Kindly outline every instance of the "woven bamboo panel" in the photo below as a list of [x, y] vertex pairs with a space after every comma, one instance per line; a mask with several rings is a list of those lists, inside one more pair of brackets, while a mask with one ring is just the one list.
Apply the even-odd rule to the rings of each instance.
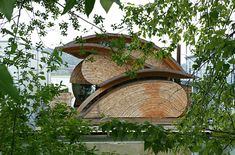
[[90, 83], [86, 81], [86, 80], [83, 76], [81, 71], [82, 63], [81, 61], [74, 69], [71, 75], [70, 80], [71, 83], [84, 84], [90, 84]]
[[[164, 60], [165, 59], [157, 60], [154, 58], [149, 58], [144, 62], [147, 64], [151, 66], [151, 68], [163, 69], [167, 69], [172, 70], [172, 68], [165, 63]], [[137, 51], [133, 51], [132, 54], [132, 56], [135, 58], [139, 58], [143, 56], [143, 54], [139, 51], [135, 50]]]
[[96, 84], [97, 85], [113, 77], [121, 74], [128, 70], [128, 69], [132, 67], [128, 65], [119, 66], [114, 62], [111, 60], [111, 56], [109, 55], [95, 55], [91, 54], [93, 55], [88, 56], [83, 63], [82, 66], [81, 71], [82, 69], [82, 73], [85, 79], [92, 84]]
[[96, 104], [85, 116], [85, 118], [94, 118], [102, 116], [113, 117], [122, 117], [120, 118], [129, 117], [135, 117], [154, 118], [158, 118], [177, 117], [181, 116], [184, 112], [187, 106], [187, 97], [186, 93], [183, 88], [179, 85], [175, 83], [170, 81], [156, 80], [148, 80], [144, 81], [139, 81], [130, 83], [117, 88], [109, 92], [105, 95], [99, 100], [92, 104]]
[[172, 70], [172, 68], [167, 65], [164, 61], [165, 60], [157, 60], [153, 58], [149, 58], [151, 59], [147, 59], [146, 62], [148, 64], [152, 65], [154, 69], [155, 68], [160, 69], [165, 69]]

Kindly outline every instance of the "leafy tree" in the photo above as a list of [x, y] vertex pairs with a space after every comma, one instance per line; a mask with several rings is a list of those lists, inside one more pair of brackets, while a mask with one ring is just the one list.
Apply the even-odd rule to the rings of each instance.
[[[187, 1], [183, 0], [176, 1], [164, 0], [159, 0], [143, 5], [136, 6], [132, 4], [122, 6], [118, 0], [99, 0], [107, 13], [115, 1], [125, 13], [121, 24], [113, 25], [113, 29], [121, 29], [125, 28], [134, 39], [128, 49], [130, 53], [136, 49], [143, 51], [143, 57], [136, 61], [130, 75], [134, 75], [135, 71], [142, 67], [146, 59], [153, 56], [158, 59], [169, 56], [179, 43], [183, 42], [190, 46], [196, 58], [194, 69], [198, 70], [206, 64], [206, 73], [203, 78], [194, 79], [193, 86], [198, 88], [198, 92], [192, 94], [192, 104], [188, 109], [185, 116], [178, 122], [177, 129], [173, 131], [149, 124], [135, 124], [118, 121], [107, 122], [100, 127], [105, 131], [112, 131], [111, 135], [117, 138], [127, 137], [144, 139], [146, 148], [151, 148], [154, 152], [183, 149], [204, 154], [222, 154], [234, 147], [235, 131], [234, 121], [235, 117], [234, 112], [235, 84], [226, 82], [226, 77], [234, 71], [235, 59], [234, 28], [234, 1], [226, 0], [222, 1], [214, 0]], [[71, 109], [66, 109], [62, 106], [52, 109], [48, 108], [44, 110], [36, 124], [42, 127], [39, 133], [33, 128], [34, 124], [30, 125], [29, 116], [43, 104], [47, 104], [57, 93], [60, 86], [44, 85], [39, 82], [43, 79], [44, 73], [37, 73], [27, 70], [27, 62], [34, 56], [20, 48], [20, 44], [27, 49], [33, 48], [29, 35], [36, 30], [40, 36], [46, 36], [48, 28], [55, 26], [55, 20], [64, 14], [68, 14], [74, 30], [80, 31], [79, 20], [86, 20], [76, 13], [85, 13], [88, 17], [95, 5], [95, 0], [67, 0], [64, 6], [58, 0], [41, 1], [35, 0], [31, 1], [25, 0], [1, 0], [0, 5], [0, 18], [7, 18], [11, 25], [11, 30], [1, 26], [1, 34], [9, 36], [8, 45], [4, 51], [5, 57], [0, 59], [1, 66], [0, 87], [0, 100], [1, 105], [0, 118], [0, 150], [5, 153], [12, 154], [21, 153], [35, 149], [39, 152], [50, 153], [76, 153], [74, 148], [79, 147], [83, 154], [88, 150], [82, 145], [76, 145], [80, 140], [81, 133], [89, 134], [89, 128], [82, 129], [83, 121], [75, 118]], [[168, 38], [158, 40], [167, 46], [157, 53], [148, 52], [152, 44], [141, 45], [138, 40], [138, 36], [149, 37]], [[54, 70], [63, 63], [59, 56], [59, 52], [55, 50], [49, 58], [42, 58], [42, 62], [47, 63], [48, 71]], [[4, 65], [8, 67], [14, 66], [21, 71], [21, 77], [16, 80], [12, 80]], [[114, 61], [121, 65], [129, 59], [128, 55], [121, 52], [113, 57]], [[26, 10], [34, 16], [28, 24], [20, 20], [22, 10]], [[105, 28], [97, 26], [102, 22], [103, 18], [95, 15], [95, 24], [88, 22], [105, 34]], [[58, 24], [62, 35], [66, 35], [68, 27], [67, 21]], [[111, 42], [110, 47], [117, 47], [120, 51], [124, 46], [120, 40]], [[36, 49], [43, 49], [43, 42], [38, 42]], [[33, 7], [36, 3], [43, 7], [39, 10]], [[13, 9], [17, 10], [18, 14], [12, 17]], [[54, 150], [47, 147], [53, 145]], [[63, 150], [57, 148], [64, 145]], [[70, 141], [69, 145], [63, 141]], [[80, 129], [78, 134], [75, 129]]]
[[[203, 78], [198, 78], [193, 81], [193, 87], [198, 88], [198, 92], [192, 94], [192, 104], [188, 109], [186, 114], [179, 123], [177, 137], [182, 137], [175, 142], [174, 147], [181, 146], [195, 152], [200, 152], [206, 154], [219, 154], [226, 153], [225, 150], [234, 147], [234, 121], [235, 117], [234, 113], [235, 83], [228, 83], [226, 79], [230, 73], [234, 73], [234, 36], [234, 22], [233, 17], [235, 5], [233, 1], [202, 1], [163, 1], [159, 0], [145, 5], [139, 6], [129, 5], [124, 7], [125, 15], [122, 23], [128, 26], [129, 33], [152, 37], [167, 38], [168, 47], [162, 49], [162, 53], [171, 53], [176, 47], [179, 42], [184, 42], [192, 48], [192, 54], [196, 55], [196, 60], [193, 66], [196, 71], [206, 64], [206, 73]], [[165, 44], [167, 40], [158, 40]], [[136, 26], [139, 28], [136, 32], [134, 28]], [[162, 56], [160, 53], [156, 57]], [[184, 136], [178, 136], [179, 133]]]
[[[56, 1], [12, 1], [4, 0], [0, 2], [1, 30], [1, 35], [6, 35], [8, 39], [6, 47], [1, 51], [0, 68], [1, 73], [0, 76], [0, 152], [3, 154], [85, 154], [94, 154], [95, 149], [88, 149], [82, 142], [82, 135], [86, 134], [90, 134], [91, 130], [87, 123], [83, 120], [77, 119], [77, 114], [75, 109], [69, 108], [62, 103], [58, 103], [56, 107], [52, 108], [49, 105], [52, 99], [60, 93], [60, 89], [62, 85], [46, 85], [46, 80], [45, 76], [46, 72], [51, 72], [58, 69], [59, 66], [65, 64], [60, 57], [61, 53], [55, 49], [52, 54], [44, 48], [43, 42], [39, 42], [33, 47], [30, 35], [34, 30], [38, 31], [39, 36], [45, 36], [48, 28], [53, 26], [53, 20], [57, 18], [61, 13], [57, 5]], [[28, 11], [34, 16], [29, 23], [20, 20], [22, 11]], [[35, 59], [40, 59], [38, 63], [38, 68], [29, 68], [31, 61], [35, 61]], [[41, 12], [33, 6], [39, 4], [45, 7]], [[13, 79], [7, 69], [8, 68], [16, 70], [16, 73], [12, 73]], [[11, 16], [14, 8], [17, 10], [18, 14], [14, 17]], [[35, 52], [40, 52], [41, 57], [35, 58]], [[66, 27], [62, 22], [62, 35], [65, 31]], [[4, 24], [11, 24], [10, 29]], [[82, 6], [77, 6], [82, 12]], [[10, 21], [5, 23], [5, 17]], [[75, 19], [75, 28], [77, 21]], [[47, 21], [48, 17], [51, 19]]]

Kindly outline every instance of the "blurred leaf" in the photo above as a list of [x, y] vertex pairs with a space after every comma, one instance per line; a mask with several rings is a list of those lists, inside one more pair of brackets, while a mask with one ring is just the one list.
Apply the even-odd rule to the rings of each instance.
[[102, 6], [106, 12], [107, 13], [111, 7], [114, 1], [112, 0], [100, 0], [100, 2]]
[[14, 7], [14, 5], [16, 1], [17, 0], [0, 0], [0, 12], [4, 14], [4, 15], [8, 20], [9, 22], [11, 19]]
[[93, 9], [94, 8], [95, 0], [85, 0], [85, 12], [87, 16], [89, 16]]
[[42, 80], [46, 80], [45, 76], [37, 76]]
[[120, 6], [121, 6], [121, 4], [120, 0], [111, 0], [114, 2]]
[[53, 50], [52, 56], [53, 55], [59, 63], [62, 63], [63, 61], [59, 52], [56, 48]]
[[[5, 33], [10, 35], [13, 36], [14, 36], [14, 33], [5, 28], [3, 28], [1, 29], [4, 34], [5, 34]], [[1, 6], [0, 5], [0, 7], [1, 7]]]
[[17, 48], [17, 45], [14, 41], [11, 45], [11, 53], [15, 53]]
[[0, 90], [4, 92], [2, 93], [4, 93], [10, 96], [16, 101], [20, 100], [19, 99], [19, 93], [15, 86], [13, 84], [13, 80], [10, 74], [5, 66], [6, 65], [0, 64]]
[[235, 64], [235, 58], [233, 58], [229, 60], [230, 65], [231, 64]]
[[76, 0], [66, 0], [66, 4], [62, 13], [62, 15], [66, 13], [71, 10], [76, 3]]

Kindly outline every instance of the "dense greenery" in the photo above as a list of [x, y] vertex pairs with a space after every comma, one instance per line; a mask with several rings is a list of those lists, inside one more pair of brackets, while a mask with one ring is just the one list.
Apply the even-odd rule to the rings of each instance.
[[[134, 39], [128, 49], [130, 54], [119, 52], [113, 56], [114, 61], [121, 65], [129, 59], [132, 51], [140, 48], [143, 52], [143, 57], [137, 60], [130, 75], [143, 66], [145, 60], [149, 57], [161, 58], [169, 56], [179, 43], [183, 42], [192, 47], [192, 53], [197, 57], [193, 68], [197, 71], [205, 64], [207, 70], [203, 78], [193, 80], [193, 85], [199, 91], [192, 94], [192, 104], [188, 109], [185, 116], [179, 121], [175, 130], [167, 130], [159, 126], [154, 126], [150, 124], [134, 124], [115, 120], [102, 125], [100, 129], [109, 132], [116, 138], [130, 137], [144, 140], [146, 148], [152, 148], [153, 152], [173, 150], [188, 150], [205, 154], [226, 154], [235, 145], [235, 118], [234, 111], [235, 83], [229, 84], [225, 78], [234, 71], [235, 60], [234, 56], [235, 52], [234, 31], [235, 26], [234, 13], [235, 2], [230, 0], [201, 0], [195, 1], [180, 0], [176, 1], [166, 0], [158, 0], [152, 3], [137, 6], [130, 4], [124, 6], [117, 0], [99, 0], [107, 13], [114, 2], [118, 4], [125, 14], [121, 23], [112, 26], [116, 30], [125, 28]], [[58, 25], [54, 21], [64, 14], [68, 14], [69, 20], [58, 23], [62, 35], [67, 35], [68, 22], [72, 23], [74, 30], [81, 31], [79, 21], [84, 19], [80, 17], [78, 13], [83, 13], [89, 16], [94, 6], [95, 0], [67, 0], [65, 4], [60, 4], [59, 0], [0, 0], [0, 6], [1, 34], [8, 37], [7, 47], [3, 50], [4, 56], [0, 60], [0, 101], [1, 105], [0, 118], [0, 151], [6, 154], [16, 154], [41, 152], [47, 154], [86, 154], [94, 152], [88, 149], [81, 143], [81, 135], [90, 133], [90, 129], [84, 121], [77, 119], [74, 110], [61, 105], [51, 110], [47, 105], [59, 91], [60, 85], [46, 85], [40, 81], [45, 80], [44, 73], [55, 70], [63, 63], [57, 50], [45, 57], [41, 58], [42, 63], [48, 66], [39, 65], [39, 71], [28, 70], [28, 60], [33, 58], [33, 54], [29, 52], [32, 48], [31, 33], [37, 31], [40, 36], [46, 36], [48, 29]], [[137, 36], [153, 38], [157, 37], [166, 46], [157, 53], [148, 53], [151, 43], [144, 45], [140, 44]], [[89, 23], [105, 34], [105, 30], [101, 25], [103, 20], [102, 16], [95, 15], [94, 23]], [[5, 67], [15, 67], [21, 75], [12, 80]], [[20, 20], [21, 14], [25, 10], [33, 16], [28, 23]], [[109, 46], [114, 46], [121, 50], [125, 46], [121, 40], [112, 42]], [[43, 42], [38, 42], [35, 47], [39, 51], [44, 51]], [[18, 11], [17, 16], [12, 16], [13, 8]], [[40, 9], [35, 8], [34, 5], [41, 5]], [[4, 26], [7, 22], [11, 26]], [[31, 119], [36, 115], [38, 119]]]

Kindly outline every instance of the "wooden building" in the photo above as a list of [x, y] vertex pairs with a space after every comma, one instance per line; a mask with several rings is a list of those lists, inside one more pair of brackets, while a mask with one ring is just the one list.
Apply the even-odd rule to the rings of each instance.
[[[167, 58], [159, 60], [152, 58], [148, 58], [145, 63], [143, 69], [137, 71], [137, 76], [133, 79], [126, 75], [125, 72], [132, 68], [131, 63], [127, 63], [121, 66], [112, 61], [112, 55], [115, 50], [104, 44], [115, 39], [122, 38], [125, 40], [127, 46], [132, 40], [131, 36], [118, 34], [106, 34], [105, 37], [101, 37], [94, 35], [84, 37], [80, 43], [74, 41], [60, 47], [62, 51], [84, 60], [74, 68], [70, 81], [73, 85], [73, 89], [76, 100], [75, 104], [77, 107], [81, 117], [98, 121], [107, 118], [119, 118], [134, 121], [150, 121], [153, 123], [162, 123], [170, 121], [182, 116], [190, 102], [188, 98], [192, 88], [179, 84], [180, 79], [191, 78], [173, 58]], [[137, 50], [132, 55], [133, 60], [137, 59], [141, 52]], [[161, 49], [154, 44], [153, 49], [154, 51], [158, 51]], [[142, 44], [148, 43], [144, 40], [140, 40]]]

